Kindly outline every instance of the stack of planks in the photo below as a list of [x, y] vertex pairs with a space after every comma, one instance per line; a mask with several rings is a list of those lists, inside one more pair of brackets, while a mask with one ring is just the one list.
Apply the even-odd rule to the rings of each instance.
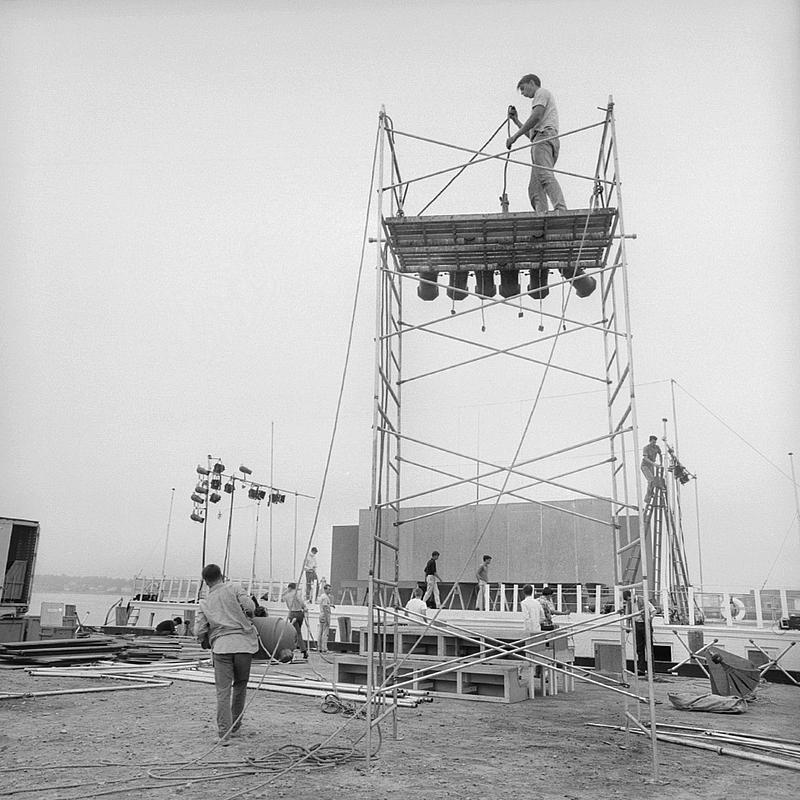
[[190, 637], [164, 636], [131, 636], [117, 637], [126, 643], [126, 651], [119, 656], [120, 659], [130, 663], [149, 663], [166, 659], [209, 659], [209, 651], [204, 651], [196, 640]]
[[10, 643], [0, 644], [0, 662], [13, 665], [35, 664], [52, 666], [88, 663], [115, 657], [125, 649], [125, 644], [108, 637], [90, 637], [79, 639], [47, 640]]

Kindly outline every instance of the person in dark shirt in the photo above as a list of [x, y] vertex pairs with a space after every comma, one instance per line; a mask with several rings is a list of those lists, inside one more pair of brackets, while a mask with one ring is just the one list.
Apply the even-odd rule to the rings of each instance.
[[427, 603], [429, 598], [433, 598], [434, 608], [440, 608], [441, 602], [438, 587], [438, 583], [441, 579], [438, 574], [437, 569], [437, 560], [440, 555], [438, 551], [433, 551], [429, 560], [426, 565], [424, 570], [426, 585], [426, 590], [422, 600]]
[[176, 634], [176, 627], [182, 625], [183, 621], [181, 617], [176, 617], [169, 620], [165, 620], [161, 622], [156, 626], [155, 631], [156, 635], [167, 635]]

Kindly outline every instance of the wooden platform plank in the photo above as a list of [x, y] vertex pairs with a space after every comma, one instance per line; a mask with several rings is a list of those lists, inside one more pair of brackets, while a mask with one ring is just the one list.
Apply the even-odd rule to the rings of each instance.
[[384, 220], [390, 247], [402, 272], [495, 270], [509, 268], [582, 266], [587, 269], [603, 265], [613, 237], [617, 212], [614, 208], [594, 210], [583, 209], [537, 214], [533, 212], [519, 212], [511, 214], [440, 215], [420, 217], [391, 217]]

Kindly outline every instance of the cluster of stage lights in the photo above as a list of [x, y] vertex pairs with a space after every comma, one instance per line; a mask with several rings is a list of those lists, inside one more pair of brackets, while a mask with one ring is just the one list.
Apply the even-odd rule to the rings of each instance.
[[667, 468], [669, 472], [673, 473], [675, 479], [682, 485], [686, 485], [693, 476], [688, 471], [682, 463], [678, 460], [672, 447], [667, 446], [667, 450], [671, 458], [671, 465]]
[[283, 503], [286, 495], [272, 489], [268, 494], [268, 489], [250, 480], [246, 477], [252, 474], [252, 469], [240, 464], [239, 471], [243, 477], [225, 475], [225, 466], [219, 459], [209, 468], [200, 465], [196, 467], [198, 481], [191, 495], [194, 507], [190, 517], [194, 522], [205, 523], [207, 504], [217, 504], [222, 498], [221, 491], [232, 496], [236, 490], [236, 481], [248, 487], [248, 497], [260, 503], [268, 497], [268, 503]]

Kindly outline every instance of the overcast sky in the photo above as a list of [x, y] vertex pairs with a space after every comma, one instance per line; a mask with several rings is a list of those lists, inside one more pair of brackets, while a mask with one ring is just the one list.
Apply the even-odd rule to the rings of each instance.
[[[681, 457], [698, 479], [706, 584], [799, 585], [800, 543], [787, 452], [800, 448], [798, 326], [800, 6], [793, 1], [646, 2], [543, 0], [539, 2], [12, 2], [0, 3], [0, 275], [0, 381], [0, 515], [41, 520], [40, 571], [125, 576], [160, 572], [172, 487], [176, 488], [167, 571], [182, 576], [199, 572], [201, 527], [189, 520], [195, 465], [210, 453], [268, 483], [273, 421], [275, 485], [318, 496], [335, 407], [358, 268], [378, 113], [384, 103], [397, 129], [477, 149], [503, 120], [508, 103], [528, 108], [514, 89], [521, 74], [536, 72], [559, 101], [562, 132], [597, 121], [610, 94], [616, 106], [627, 229], [639, 237], [630, 245], [632, 318], [642, 434], [661, 433], [661, 419], [672, 415], [669, 379], [675, 379]], [[375, 255], [369, 251], [359, 303], [341, 425], [317, 533], [323, 563], [328, 562], [331, 525], [356, 523], [358, 509], [369, 504]], [[502, 403], [467, 390], [441, 417], [483, 454], [511, 455], [536, 386], [510, 381]], [[503, 169], [495, 162], [470, 172], [430, 212], [496, 213]], [[273, 510], [274, 574], [289, 578], [294, 534], [293, 499]], [[253, 506], [243, 499], [234, 512], [233, 574], [248, 575], [255, 521]], [[407, 175], [461, 162], [461, 155], [402, 142]], [[591, 173], [597, 142], [573, 136], [562, 143], [560, 168]], [[527, 210], [525, 168], [509, 170], [511, 211]], [[692, 569], [698, 575], [693, 491], [683, 509]], [[298, 549], [305, 551], [315, 506], [302, 498], [298, 505]], [[221, 561], [226, 518], [210, 520], [211, 556]], [[587, 184], [563, 180], [569, 206], [586, 207]], [[266, 575], [267, 512], [261, 509], [259, 571]], [[439, 185], [409, 192], [410, 214], [421, 207]]]

